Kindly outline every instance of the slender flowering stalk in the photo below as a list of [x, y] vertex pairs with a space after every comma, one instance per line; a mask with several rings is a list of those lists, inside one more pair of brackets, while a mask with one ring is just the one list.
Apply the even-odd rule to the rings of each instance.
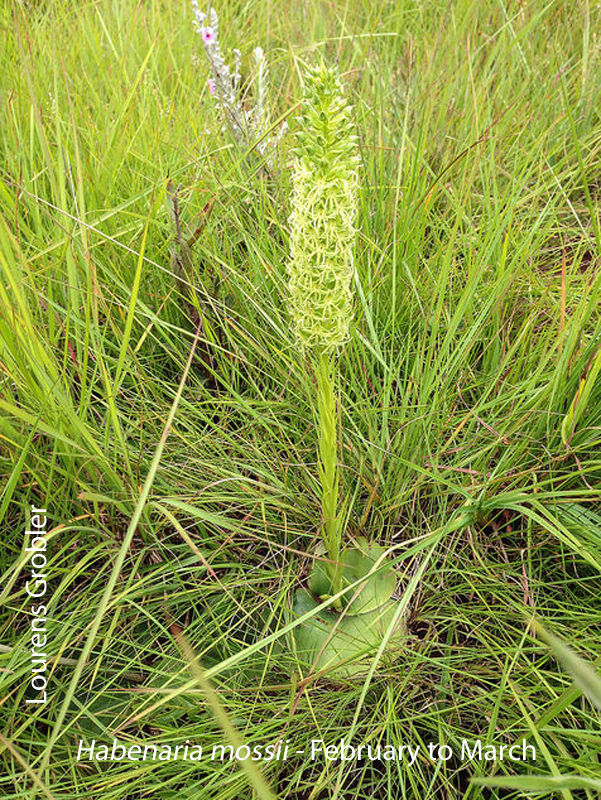
[[322, 536], [328, 555], [329, 561], [327, 566], [332, 587], [332, 593], [336, 594], [341, 588], [340, 554], [342, 545], [342, 521], [337, 509], [339, 488], [336, 395], [334, 380], [332, 358], [325, 352], [321, 350], [316, 367], [317, 371], [317, 411], [319, 423], [318, 440], [318, 471], [321, 487], [322, 525]]
[[255, 67], [255, 103], [248, 108], [243, 103], [241, 84], [241, 64], [242, 58], [240, 50], [234, 49], [234, 66], [233, 73], [226, 62], [221, 50], [218, 35], [218, 15], [213, 7], [206, 14], [200, 10], [197, 0], [191, 0], [195, 27], [201, 38], [209, 63], [211, 74], [208, 84], [209, 90], [222, 114], [235, 139], [241, 146], [248, 147], [255, 146], [260, 155], [265, 158], [268, 166], [272, 167], [276, 147], [287, 129], [285, 122], [276, 134], [270, 134], [270, 123], [268, 109], [268, 72], [266, 59], [263, 50], [258, 46], [253, 52]]
[[353, 298], [351, 288], [354, 270], [353, 256], [356, 230], [358, 171], [357, 139], [351, 121], [351, 110], [345, 99], [340, 79], [335, 69], [321, 65], [311, 70], [306, 77], [304, 100], [296, 140], [290, 218], [290, 260], [288, 265], [290, 318], [299, 344], [315, 361], [317, 376], [317, 406], [319, 429], [319, 473], [322, 495], [323, 537], [329, 556], [328, 566], [333, 594], [340, 590], [341, 517], [337, 510], [339, 485], [336, 402], [336, 356], [349, 337]]

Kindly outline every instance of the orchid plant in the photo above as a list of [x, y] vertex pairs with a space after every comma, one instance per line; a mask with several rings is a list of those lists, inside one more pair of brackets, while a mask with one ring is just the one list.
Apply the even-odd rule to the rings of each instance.
[[[309, 580], [309, 590], [301, 589], [295, 594], [294, 611], [301, 615], [331, 596], [334, 612], [317, 612], [310, 622], [295, 629], [296, 651], [315, 666], [349, 676], [365, 669], [362, 657], [378, 644], [383, 626], [391, 623], [396, 608], [390, 599], [396, 584], [395, 573], [385, 561], [383, 549], [362, 539], [353, 546], [343, 547], [344, 502], [339, 506], [338, 425], [337, 401], [338, 357], [350, 335], [353, 302], [354, 252], [358, 206], [358, 145], [351, 114], [337, 69], [321, 64], [307, 72], [294, 154], [290, 218], [289, 303], [290, 319], [301, 351], [311, 360], [315, 371], [318, 430], [318, 471], [321, 489], [322, 537], [327, 557], [316, 562]], [[342, 591], [359, 580], [356, 591]]]
[[319, 474], [322, 490], [323, 536], [329, 557], [328, 566], [335, 594], [341, 589], [339, 562], [341, 543], [341, 517], [337, 509], [339, 482], [337, 458], [337, 422], [335, 388], [337, 355], [349, 337], [352, 309], [353, 252], [357, 211], [358, 163], [357, 138], [353, 131], [349, 107], [344, 98], [339, 77], [334, 70], [321, 65], [306, 74], [305, 96], [297, 132], [291, 196], [289, 283], [290, 317], [300, 347], [315, 361], [317, 378], [317, 404], [319, 424]]

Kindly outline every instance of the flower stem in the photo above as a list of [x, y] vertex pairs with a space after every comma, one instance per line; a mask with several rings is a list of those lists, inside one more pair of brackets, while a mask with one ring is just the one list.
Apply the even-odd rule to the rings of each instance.
[[[329, 558], [327, 567], [331, 582], [332, 595], [342, 590], [342, 582], [340, 558], [342, 534], [339, 516], [337, 512], [339, 482], [338, 461], [337, 423], [335, 385], [334, 378], [335, 356], [323, 351], [319, 355], [319, 362], [317, 366], [317, 375], [318, 445], [318, 469], [321, 486], [321, 497], [323, 524], [322, 535]], [[340, 608], [340, 600], [335, 604]]]

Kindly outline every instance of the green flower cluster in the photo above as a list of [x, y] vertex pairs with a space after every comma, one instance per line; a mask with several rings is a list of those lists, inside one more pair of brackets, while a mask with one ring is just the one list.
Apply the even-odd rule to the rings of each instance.
[[353, 253], [356, 229], [358, 173], [359, 160], [356, 135], [353, 130], [350, 107], [345, 99], [337, 70], [321, 65], [310, 70], [306, 76], [304, 99], [297, 131], [291, 200], [290, 229], [290, 261], [288, 266], [290, 315], [297, 338], [304, 348], [333, 354], [348, 338], [352, 312]]

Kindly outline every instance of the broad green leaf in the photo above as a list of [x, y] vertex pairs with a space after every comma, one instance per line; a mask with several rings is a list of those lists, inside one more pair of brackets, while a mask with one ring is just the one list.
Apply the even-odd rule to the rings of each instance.
[[[356, 615], [322, 610], [294, 630], [295, 649], [300, 659], [316, 671], [327, 670], [330, 675], [349, 677], [365, 674], [369, 666], [369, 658], [377, 649], [386, 631], [394, 619], [397, 604], [390, 600], [386, 604], [375, 610]], [[307, 590], [301, 589], [295, 593], [293, 608], [294, 615], [300, 616], [317, 608], [318, 602]], [[397, 643], [403, 631], [399, 630], [392, 641]]]
[[[341, 553], [342, 575], [342, 588], [354, 584], [359, 580], [368, 576], [359, 587], [350, 590], [341, 600], [342, 606], [350, 616], [374, 610], [385, 604], [390, 598], [396, 586], [396, 575], [392, 566], [384, 560], [385, 549], [379, 545], [360, 537], [354, 546], [348, 547]], [[332, 595], [332, 588], [326, 562], [320, 559], [315, 564], [309, 579], [309, 589], [317, 598], [324, 598]]]

